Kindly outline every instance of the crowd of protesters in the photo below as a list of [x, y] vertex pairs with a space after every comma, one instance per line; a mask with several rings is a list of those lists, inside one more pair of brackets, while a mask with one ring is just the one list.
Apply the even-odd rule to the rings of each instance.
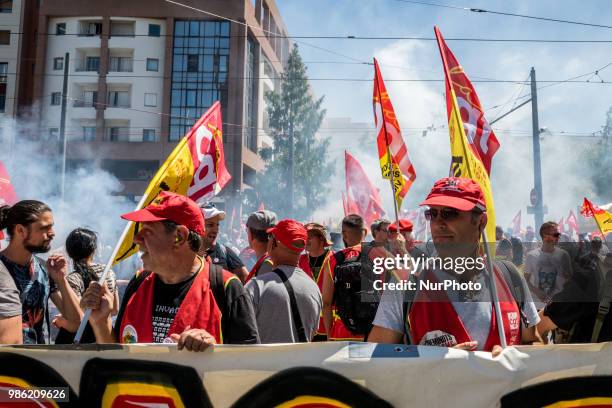
[[[0, 253], [0, 344], [71, 344], [86, 309], [92, 309], [81, 343], [178, 343], [178, 348], [201, 352], [214, 343], [245, 344], [347, 340], [397, 344], [407, 343], [500, 353], [502, 345], [612, 341], [612, 314], [608, 313], [612, 296], [612, 255], [605, 240], [581, 235], [575, 243], [552, 222], [544, 222], [537, 232], [529, 227], [521, 237], [496, 229], [494, 256], [483, 268], [474, 262], [467, 268], [386, 266], [383, 273], [374, 273], [375, 259], [402, 256], [416, 258], [437, 257], [443, 260], [474, 260], [484, 255], [481, 239], [487, 222], [486, 200], [479, 186], [469, 179], [445, 178], [437, 181], [422, 204], [431, 235], [429, 242], [418, 242], [413, 235], [413, 224], [407, 218], [396, 222], [380, 218], [369, 225], [357, 214], [346, 215], [340, 222], [341, 231], [332, 235], [325, 225], [278, 218], [274, 212], [260, 209], [247, 217], [243, 244], [227, 242], [219, 233], [226, 214], [210, 203], [201, 207], [187, 197], [165, 191], [149, 206], [121, 217], [140, 224], [134, 241], [140, 248], [142, 267], [133, 274], [122, 296], [113, 271], [109, 269], [102, 284], [98, 283], [107, 266], [93, 262], [98, 246], [96, 232], [80, 227], [69, 233], [65, 243], [66, 256], [55, 252], [45, 262], [39, 255], [49, 252], [55, 235], [52, 209], [42, 202], [27, 200], [0, 208], [0, 229], [8, 233], [8, 245]], [[372, 283], [377, 279], [398, 288], [403, 282], [415, 283], [414, 289], [380, 290]], [[447, 280], [458, 285], [442, 289], [427, 289]], [[51, 317], [49, 299], [60, 313]], [[499, 315], [491, 302], [496, 291]], [[501, 324], [505, 339], [499, 338]]]

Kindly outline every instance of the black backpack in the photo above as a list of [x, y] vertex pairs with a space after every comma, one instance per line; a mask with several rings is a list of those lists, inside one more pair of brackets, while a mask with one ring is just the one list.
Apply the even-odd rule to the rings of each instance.
[[372, 246], [371, 244], [362, 244], [362, 250], [359, 256], [346, 258], [343, 251], [335, 252], [334, 256], [336, 263], [334, 270], [334, 303], [338, 314], [348, 330], [355, 334], [367, 335], [371, 329], [382, 293], [374, 289], [373, 284], [374, 280], [380, 280], [383, 275], [374, 275], [373, 266], [367, 255]]

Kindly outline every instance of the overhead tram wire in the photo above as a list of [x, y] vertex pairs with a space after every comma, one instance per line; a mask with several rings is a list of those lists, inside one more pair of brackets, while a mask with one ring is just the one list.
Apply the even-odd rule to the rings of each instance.
[[[277, 34], [266, 29], [261, 28], [252, 26], [244, 22], [233, 19], [191, 6], [172, 0], [164, 0], [164, 1], [205, 14], [228, 21], [232, 22], [236, 24], [242, 25], [255, 31], [256, 30], [274, 35]], [[295, 42], [326, 52], [357, 62], [361, 63], [365, 65], [374, 65], [371, 62], [363, 61], [348, 55], [340, 53], [336, 51], [294, 39]]]
[[457, 6], [440, 3], [429, 2], [413, 0], [395, 0], [393, 1], [405, 3], [431, 6], [454, 9], [476, 13], [484, 13], [514, 17], [537, 20], [543, 21], [560, 23], [576, 25], [610, 29], [612, 26], [608, 25], [570, 20], [547, 17], [536, 16], [514, 13], [483, 9], [482, 8], [464, 7]]

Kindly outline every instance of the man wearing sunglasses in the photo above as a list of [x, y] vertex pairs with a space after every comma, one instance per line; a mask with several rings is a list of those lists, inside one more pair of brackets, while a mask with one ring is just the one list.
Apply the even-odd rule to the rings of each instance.
[[[480, 251], [480, 238], [487, 222], [485, 198], [478, 184], [467, 178], [444, 178], [436, 182], [426, 200], [420, 204], [430, 207], [424, 214], [430, 223], [432, 237], [438, 259], [443, 261], [444, 266], [435, 265], [426, 267], [420, 274], [413, 289], [385, 291], [381, 300], [369, 341], [396, 344], [409, 337], [414, 344], [452, 347], [470, 351], [477, 350], [492, 351], [495, 356], [501, 352], [500, 341], [487, 277]], [[512, 345], [538, 340], [535, 330], [539, 318], [524, 280], [512, 265], [495, 262], [493, 274], [496, 285], [507, 344]], [[436, 288], [432, 283], [452, 282], [453, 288]], [[523, 299], [518, 299], [513, 290], [515, 281], [520, 287]], [[456, 284], [473, 288], [480, 287], [479, 290], [454, 289]], [[446, 266], [448, 261], [452, 261], [453, 269]]]
[[553, 296], [561, 291], [566, 281], [571, 277], [572, 273], [571, 258], [567, 252], [557, 246], [561, 235], [558, 230], [558, 224], [550, 221], [542, 224], [540, 228], [540, 235], [542, 239], [542, 243], [541, 247], [528, 252], [525, 261], [525, 276], [532, 292], [541, 302], [538, 306], [543, 307]]

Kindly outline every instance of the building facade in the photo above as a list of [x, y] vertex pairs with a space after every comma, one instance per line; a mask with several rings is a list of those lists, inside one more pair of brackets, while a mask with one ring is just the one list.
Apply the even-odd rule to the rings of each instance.
[[38, 15], [38, 39], [35, 68], [33, 82], [33, 99], [39, 102], [40, 134], [51, 145], [60, 143], [63, 85], [66, 80], [65, 134], [67, 146], [67, 168], [96, 165], [114, 174], [124, 185], [123, 195], [135, 198], [142, 194], [154, 173], [197, 119], [217, 100], [221, 101], [226, 164], [233, 178], [221, 196], [229, 196], [252, 184], [255, 174], [265, 166], [258, 154], [259, 148], [273, 145], [265, 130], [267, 125], [264, 92], [278, 89], [280, 74], [289, 54], [287, 31], [272, 0], [245, 0], [183, 1], [188, 8], [166, 2], [128, 1], [113, 0], [101, 2], [75, 0], [42, 2]]

